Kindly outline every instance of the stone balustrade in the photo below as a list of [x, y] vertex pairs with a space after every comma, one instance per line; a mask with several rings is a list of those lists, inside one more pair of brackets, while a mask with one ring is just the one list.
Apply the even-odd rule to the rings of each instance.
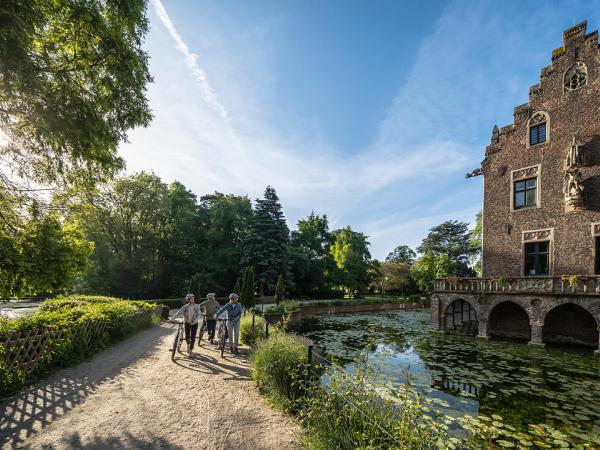
[[434, 284], [434, 292], [439, 293], [469, 292], [474, 293], [532, 294], [540, 294], [600, 296], [600, 276], [578, 276], [577, 281], [572, 283], [570, 277], [536, 277], [500, 278], [455, 278], [435, 279]]

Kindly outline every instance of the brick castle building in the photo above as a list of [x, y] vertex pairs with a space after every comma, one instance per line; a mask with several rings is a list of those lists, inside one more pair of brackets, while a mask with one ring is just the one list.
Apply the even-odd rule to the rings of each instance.
[[466, 177], [484, 175], [482, 278], [436, 280], [432, 304], [431, 325], [433, 329], [477, 335], [481, 337], [509, 337], [525, 339], [536, 345], [551, 342], [581, 344], [599, 348], [600, 303], [600, 50], [597, 31], [586, 34], [586, 21], [563, 32], [563, 45], [553, 51], [551, 64], [541, 70], [540, 82], [529, 89], [529, 102], [514, 108], [514, 124], [494, 129], [481, 166]]

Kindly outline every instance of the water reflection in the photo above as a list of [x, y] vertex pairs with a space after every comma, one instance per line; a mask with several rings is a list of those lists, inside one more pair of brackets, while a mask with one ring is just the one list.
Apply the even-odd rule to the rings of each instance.
[[500, 414], [505, 421], [518, 429], [524, 429], [529, 423], [547, 423], [573, 434], [600, 435], [600, 360], [589, 353], [558, 348], [545, 349], [512, 342], [484, 341], [466, 337], [443, 335], [429, 331], [429, 311], [398, 311], [394, 312], [330, 316], [313, 316], [294, 326], [294, 331], [304, 334], [326, 348], [326, 352], [350, 371], [353, 367], [353, 362], [362, 349], [368, 349], [368, 361], [386, 386], [403, 383], [408, 375], [419, 389], [432, 398], [439, 399], [445, 413], [456, 416], [467, 413]]

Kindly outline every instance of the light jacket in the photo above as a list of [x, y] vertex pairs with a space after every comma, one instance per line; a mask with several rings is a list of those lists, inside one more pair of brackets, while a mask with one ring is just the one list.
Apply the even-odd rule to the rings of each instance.
[[223, 306], [216, 312], [217, 316], [221, 315], [223, 312], [227, 312], [229, 321], [239, 321], [242, 314], [242, 308], [240, 303], [228, 303]]
[[201, 314], [200, 305], [196, 304], [193, 305], [193, 310], [192, 320], [190, 322], [190, 316], [188, 312], [189, 309], [192, 305], [190, 304], [186, 304], [173, 315], [172, 318], [173, 319], [181, 314], [185, 322], [193, 325], [198, 323]]

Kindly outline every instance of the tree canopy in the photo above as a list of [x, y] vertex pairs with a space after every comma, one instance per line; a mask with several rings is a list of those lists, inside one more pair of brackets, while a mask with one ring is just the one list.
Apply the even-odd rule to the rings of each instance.
[[369, 247], [369, 243], [366, 236], [362, 233], [353, 231], [349, 226], [343, 229], [335, 230], [332, 234], [333, 242], [330, 247], [330, 252], [337, 267], [336, 281], [347, 290], [350, 296], [354, 296], [359, 293], [366, 291], [372, 276]]
[[428, 234], [423, 240], [417, 251], [422, 254], [431, 253], [436, 255], [443, 254], [454, 260], [458, 259], [460, 256], [471, 255], [474, 250], [470, 243], [471, 233], [469, 232], [467, 223], [454, 220], [449, 220], [430, 229]]
[[0, 128], [9, 140], [0, 147], [4, 163], [22, 177], [40, 182], [96, 180], [112, 176], [124, 163], [117, 153], [118, 142], [126, 140], [128, 129], [149, 124], [151, 115], [146, 96], [146, 84], [151, 81], [147, 63], [148, 58], [142, 46], [148, 27], [145, 0], [82, 1], [77, 0], [2, 0], [0, 8]]
[[386, 262], [403, 263], [408, 265], [412, 265], [417, 256], [414, 250], [412, 250], [409, 246], [405, 245], [399, 245], [391, 252], [390, 252], [386, 258]]

